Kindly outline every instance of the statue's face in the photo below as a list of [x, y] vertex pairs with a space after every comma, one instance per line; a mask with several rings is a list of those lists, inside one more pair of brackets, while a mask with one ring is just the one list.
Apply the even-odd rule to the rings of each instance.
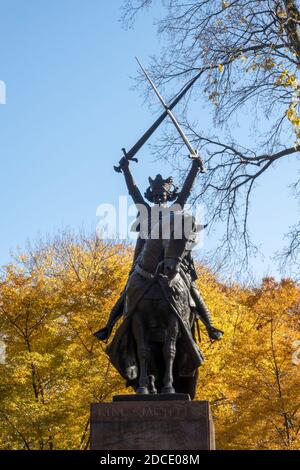
[[167, 196], [168, 196], [166, 191], [162, 188], [161, 190], [157, 190], [157, 188], [153, 193], [153, 200], [154, 204], [159, 204], [157, 205], [165, 204], [167, 201]]
[[173, 184], [172, 181], [172, 177], [165, 179], [159, 174], [154, 178], [156, 179], [149, 178], [150, 187], [148, 188], [147, 192], [150, 192], [149, 196], [145, 196], [157, 205], [163, 205], [168, 202], [170, 193], [169, 192]]

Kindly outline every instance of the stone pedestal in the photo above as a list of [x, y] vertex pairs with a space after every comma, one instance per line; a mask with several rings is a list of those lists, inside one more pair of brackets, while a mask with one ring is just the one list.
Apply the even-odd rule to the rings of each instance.
[[178, 395], [116, 396], [112, 403], [95, 403], [91, 405], [91, 450], [215, 450], [214, 427], [208, 401], [190, 401], [188, 395], [176, 394]]

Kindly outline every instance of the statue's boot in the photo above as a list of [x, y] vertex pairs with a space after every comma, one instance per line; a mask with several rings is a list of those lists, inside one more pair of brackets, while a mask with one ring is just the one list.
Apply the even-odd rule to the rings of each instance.
[[103, 341], [107, 340], [110, 337], [112, 329], [107, 328], [109, 327], [105, 327], [97, 331], [94, 335], [98, 340]]
[[191, 293], [196, 305], [197, 314], [206, 327], [208, 334], [210, 339], [215, 340], [219, 340], [223, 337], [224, 332], [214, 327], [212, 324], [210, 312], [195, 284], [192, 284], [191, 289]]
[[108, 340], [111, 334], [113, 327], [117, 321], [122, 315], [123, 314], [125, 295], [125, 291], [123, 291], [121, 295], [111, 311], [107, 324], [102, 328], [93, 334], [95, 335], [98, 340], [103, 341]]

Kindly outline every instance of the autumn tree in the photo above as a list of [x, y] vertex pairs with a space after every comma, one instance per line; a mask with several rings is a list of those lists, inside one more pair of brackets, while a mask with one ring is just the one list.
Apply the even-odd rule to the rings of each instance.
[[105, 322], [111, 308], [125, 282], [130, 263], [130, 252], [122, 245], [110, 245], [94, 238], [76, 237], [66, 234], [57, 237], [54, 241], [40, 244], [15, 257], [14, 261], [3, 269], [0, 284], [0, 335], [6, 345], [5, 360], [0, 361], [0, 449], [86, 449], [89, 445], [89, 406], [91, 402], [99, 402], [110, 399], [112, 393], [122, 389], [123, 383], [116, 372], [112, 370], [101, 343], [92, 334]]
[[207, 398], [212, 406], [216, 429], [217, 449], [261, 449], [300, 449], [300, 375], [298, 362], [293, 362], [293, 346], [300, 337], [300, 290], [296, 283], [288, 279], [277, 282], [271, 278], [264, 279], [262, 285], [254, 288], [242, 288], [237, 285], [225, 286], [220, 283], [206, 269], [202, 273], [205, 289], [205, 297], [213, 312], [215, 321], [222, 326], [225, 332], [223, 340], [217, 343], [202, 345], [207, 359], [201, 371], [197, 399]]
[[[247, 256], [252, 245], [248, 227], [249, 206], [254, 188], [263, 175], [276, 165], [280, 164], [283, 172], [288, 160], [297, 158], [300, 142], [299, 89], [300, 45], [299, 25], [300, 19], [299, 2], [295, 0], [193, 0], [186, 2], [179, 0], [162, 0], [156, 23], [163, 46], [160, 54], [153, 57], [148, 67], [152, 76], [161, 89], [180, 86], [201, 71], [201, 76], [194, 86], [181, 109], [181, 121], [195, 146], [203, 157], [208, 171], [201, 179], [196, 196], [205, 203], [208, 213], [208, 222], [213, 225], [219, 222], [225, 228], [222, 241], [223, 253], [228, 257], [243, 247], [243, 259], [247, 261]], [[180, 166], [180, 154], [183, 144], [170, 126], [153, 150], [156, 155], [167, 159], [176, 167]], [[283, 260], [292, 262], [295, 272], [299, 266], [300, 242], [300, 223], [295, 219], [295, 225], [287, 229], [287, 246], [283, 253]], [[153, 0], [125, 0], [123, 11], [124, 24], [131, 26], [140, 10], [152, 8]], [[201, 99], [212, 112], [213, 119], [208, 125], [196, 119]], [[291, 182], [296, 197], [299, 196], [300, 179]], [[196, 107], [196, 117], [191, 118], [190, 109]], [[141, 75], [137, 82], [146, 83]]]

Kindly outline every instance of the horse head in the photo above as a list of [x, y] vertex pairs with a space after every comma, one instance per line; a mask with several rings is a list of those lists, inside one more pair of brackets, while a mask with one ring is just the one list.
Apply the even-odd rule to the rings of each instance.
[[152, 237], [146, 240], [142, 252], [139, 257], [138, 263], [141, 268], [152, 276], [159, 272], [167, 276], [169, 280], [173, 279], [180, 270], [180, 265], [185, 256], [191, 249], [191, 245], [195, 239], [195, 235], [198, 229], [193, 216], [182, 211], [170, 211], [165, 218], [160, 220], [152, 229]]
[[163, 271], [169, 280], [173, 279], [180, 270], [181, 263], [188, 251], [191, 251], [191, 244], [195, 240], [195, 236], [197, 229], [194, 216], [182, 212], [175, 212], [171, 213], [170, 222], [170, 238], [163, 240], [164, 252], [164, 266]]

